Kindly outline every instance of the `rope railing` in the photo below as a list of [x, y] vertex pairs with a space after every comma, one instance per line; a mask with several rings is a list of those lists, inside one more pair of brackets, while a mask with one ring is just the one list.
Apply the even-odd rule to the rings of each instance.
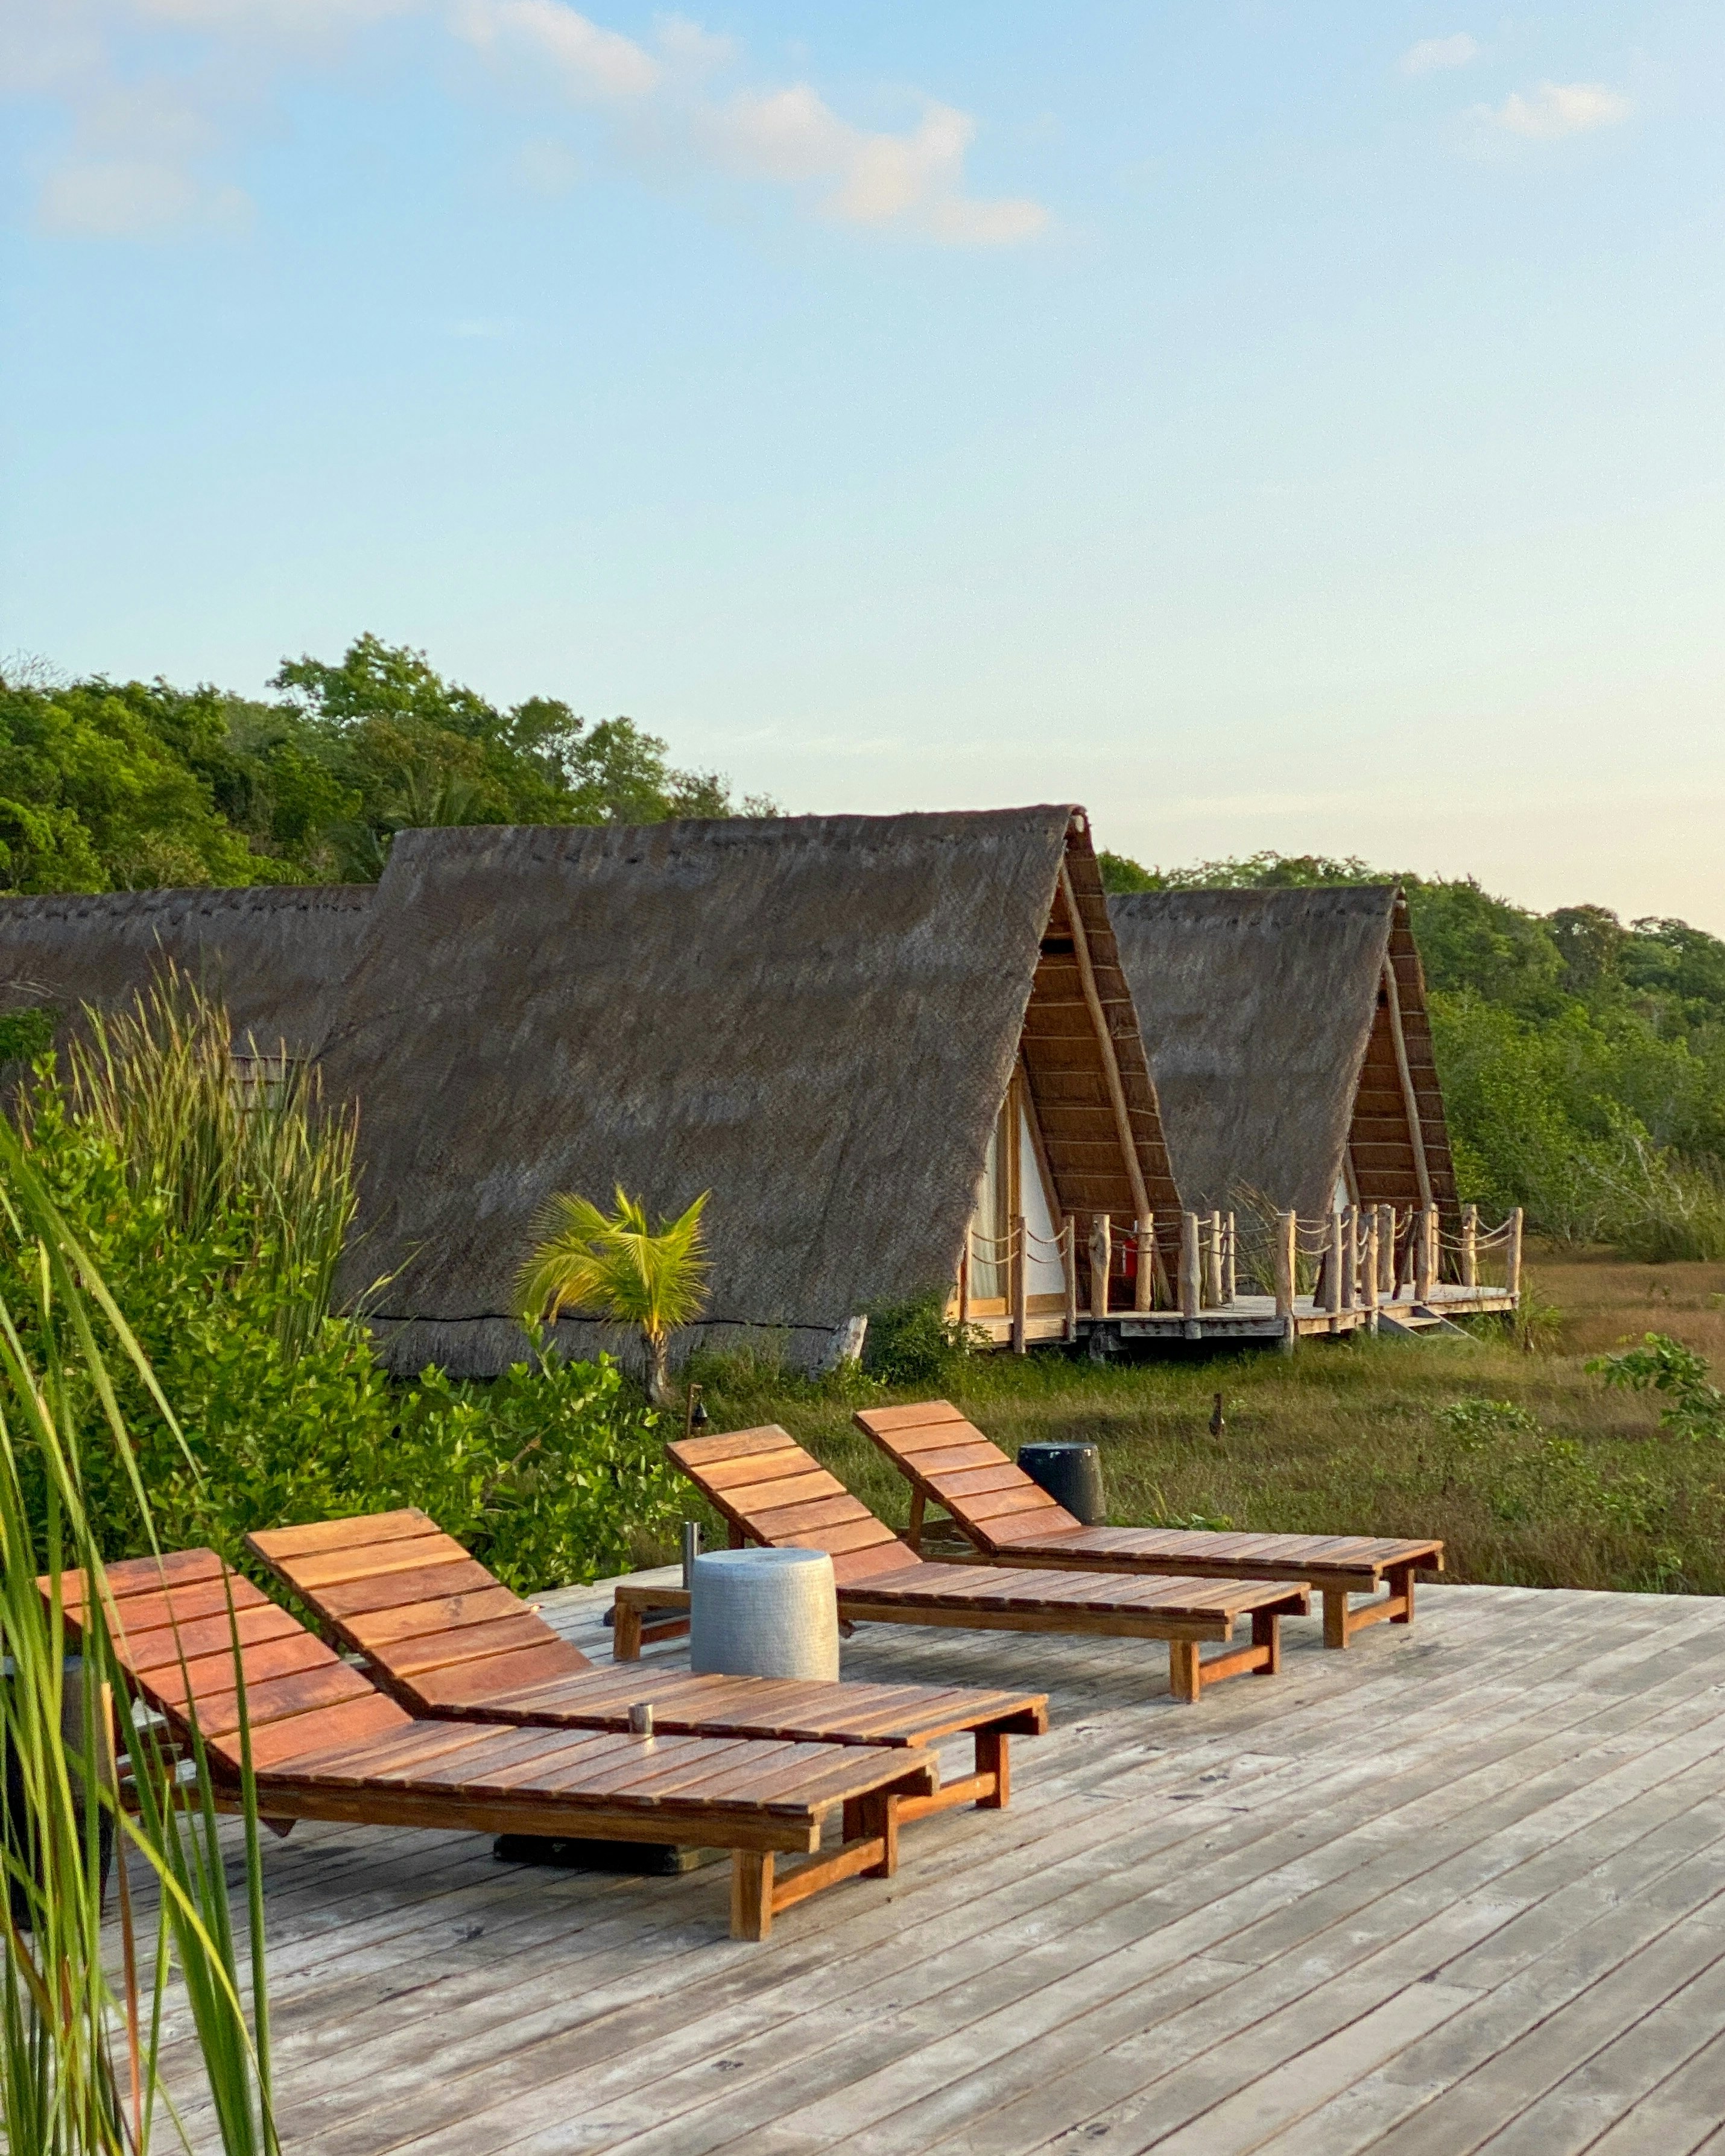
[[[1343, 1312], [1374, 1321], [1379, 1309], [1430, 1303], [1443, 1283], [1519, 1294], [1523, 1219], [1517, 1209], [1494, 1227], [1481, 1227], [1475, 1206], [1461, 1208], [1459, 1234], [1443, 1222], [1437, 1208], [1383, 1204], [1342, 1206], [1316, 1218], [1290, 1212], [1221, 1212], [1118, 1219], [1106, 1213], [1067, 1216], [1052, 1235], [1045, 1235], [1017, 1214], [1002, 1235], [968, 1226], [960, 1263], [958, 1316], [1007, 1319], [1014, 1349], [1024, 1353], [1029, 1335], [1030, 1272], [1038, 1269], [1037, 1318], [1041, 1337], [1077, 1337], [1081, 1301], [1092, 1322], [1132, 1314], [1176, 1313], [1190, 1326], [1206, 1311], [1236, 1307], [1241, 1291], [1271, 1300], [1291, 1337], [1296, 1303], [1339, 1327]], [[1061, 1315], [1055, 1320], [1050, 1271], [1060, 1277]], [[1481, 1266], [1489, 1259], [1495, 1273], [1501, 1258], [1502, 1281], [1486, 1281]]]

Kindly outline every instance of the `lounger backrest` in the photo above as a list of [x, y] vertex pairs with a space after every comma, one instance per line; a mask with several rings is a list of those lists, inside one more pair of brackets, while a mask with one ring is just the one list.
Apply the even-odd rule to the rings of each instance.
[[853, 1419], [929, 1501], [944, 1508], [972, 1540], [985, 1551], [1081, 1527], [1081, 1522], [1057, 1502], [948, 1402], [938, 1401], [858, 1411]]
[[830, 1552], [839, 1585], [920, 1562], [913, 1552], [781, 1427], [771, 1426], [675, 1442], [667, 1447], [670, 1456], [743, 1538], [768, 1546], [812, 1548]]
[[[404, 1710], [209, 1549], [197, 1549], [115, 1563], [105, 1569], [110, 1630], [118, 1654], [145, 1702], [166, 1716], [178, 1739], [188, 1741], [194, 1717], [218, 1774], [238, 1775], [242, 1761], [235, 1636], [255, 1768], [261, 1773], [301, 1756], [381, 1736], [411, 1722]], [[86, 1607], [85, 1576], [65, 1573], [62, 1590], [68, 1623], [76, 1626]]]
[[590, 1671], [593, 1665], [422, 1512], [407, 1510], [254, 1532], [246, 1543], [345, 1642], [364, 1654], [388, 1688], [410, 1704], [433, 1709]]

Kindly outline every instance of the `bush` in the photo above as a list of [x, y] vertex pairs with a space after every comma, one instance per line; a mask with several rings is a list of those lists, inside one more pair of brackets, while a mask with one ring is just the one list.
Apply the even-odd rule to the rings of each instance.
[[1589, 1372], [1601, 1376], [1607, 1386], [1636, 1391], [1655, 1391], [1665, 1396], [1660, 1416], [1661, 1426], [1697, 1442], [1725, 1440], [1725, 1394], [1710, 1382], [1710, 1367], [1706, 1358], [1667, 1335], [1649, 1331], [1641, 1347], [1620, 1354], [1590, 1358], [1584, 1366]]
[[[221, 1014], [181, 983], [74, 1058], [68, 1079], [44, 1060], [22, 1116], [30, 1160], [110, 1292], [176, 1411], [187, 1440], [182, 1449], [130, 1358], [115, 1356], [116, 1405], [131, 1433], [158, 1533], [167, 1547], [208, 1543], [235, 1559], [251, 1529], [418, 1504], [519, 1589], [593, 1577], [629, 1559], [636, 1538], [668, 1528], [677, 1507], [655, 1417], [610, 1362], [521, 1364], [491, 1384], [457, 1383], [433, 1370], [401, 1388], [380, 1367], [362, 1322], [329, 1308], [334, 1260], [352, 1211], [350, 1127], [322, 1111], [313, 1088], [286, 1086], [272, 1097], [235, 1091]], [[85, 1503], [109, 1559], [143, 1553], [146, 1526], [116, 1448], [92, 1443]], [[0, 1216], [0, 1259], [33, 1353], [33, 1248]], [[107, 1412], [92, 1383], [75, 1369], [64, 1378], [77, 1426], [96, 1437]], [[39, 1522], [47, 1500], [39, 1475], [32, 1490]]]
[[941, 1390], [953, 1379], [968, 1356], [990, 1344], [982, 1329], [946, 1318], [943, 1298], [937, 1292], [899, 1303], [871, 1307], [862, 1358], [865, 1373], [886, 1385], [922, 1386]]

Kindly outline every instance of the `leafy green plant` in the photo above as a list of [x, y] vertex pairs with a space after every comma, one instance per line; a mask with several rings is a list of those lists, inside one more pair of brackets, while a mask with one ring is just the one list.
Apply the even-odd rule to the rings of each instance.
[[[69, 1230], [13, 1129], [0, 1119], [0, 1224], [32, 1262], [0, 1292], [0, 1614], [8, 1658], [0, 1717], [8, 1768], [0, 1810], [7, 1889], [0, 1985], [0, 2122], [14, 2156], [146, 2156], [161, 2101], [163, 2015], [171, 1962], [177, 1962], [223, 2148], [231, 2156], [275, 2156], [278, 2145], [271, 2114], [260, 1866], [242, 1682], [239, 1682], [244, 1769], [239, 1794], [251, 1937], [249, 1973], [244, 1976], [230, 1919], [227, 1872], [209, 1763], [194, 1726], [189, 1758], [177, 1765], [130, 1707], [101, 1594], [102, 1553], [84, 1496], [86, 1473], [100, 1451], [112, 1455], [153, 1544], [149, 1501], [113, 1380], [128, 1368], [171, 1430], [174, 1414], [88, 1252]], [[159, 1888], [151, 1990], [143, 1993], [136, 1915], [127, 1879], [127, 1852], [141, 1857]], [[116, 1991], [102, 1940], [104, 1843], [118, 1842], [121, 1984]], [[106, 1740], [108, 1699], [119, 1702], [136, 1810], [124, 1807]], [[67, 1611], [80, 1586], [76, 1658], [69, 1662]], [[80, 1418], [77, 1403], [93, 1392], [103, 1410], [93, 1429]]]
[[646, 1351], [649, 1399], [660, 1404], [669, 1394], [669, 1336], [698, 1316], [706, 1301], [708, 1269], [703, 1252], [702, 1217], [709, 1194], [702, 1192], [679, 1218], [653, 1226], [642, 1204], [617, 1188], [614, 1213], [608, 1215], [588, 1199], [567, 1194], [552, 1198], [536, 1225], [534, 1250], [518, 1276], [516, 1306], [526, 1323], [553, 1322], [565, 1309], [639, 1329]]
[[57, 1014], [51, 1007], [34, 1005], [0, 1013], [0, 1065], [13, 1061], [29, 1063], [47, 1052], [51, 1046], [57, 1023]]
[[1725, 1440], [1725, 1394], [1710, 1382], [1710, 1365], [1705, 1358], [1666, 1334], [1648, 1331], [1640, 1347], [1620, 1353], [1590, 1358], [1584, 1367], [1610, 1387], [1659, 1393], [1664, 1400], [1660, 1413], [1661, 1426], [1693, 1441]]
[[886, 1385], [917, 1385], [943, 1389], [961, 1371], [967, 1358], [991, 1344], [982, 1328], [946, 1317], [943, 1297], [936, 1292], [897, 1303], [871, 1306], [862, 1356], [863, 1373]]

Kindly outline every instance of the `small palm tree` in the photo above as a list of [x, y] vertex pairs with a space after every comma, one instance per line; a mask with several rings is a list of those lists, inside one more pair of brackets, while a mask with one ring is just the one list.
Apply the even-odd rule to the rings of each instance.
[[525, 1323], [553, 1322], [564, 1309], [595, 1313], [612, 1323], [639, 1327], [646, 1350], [649, 1397], [657, 1404], [667, 1396], [669, 1334], [698, 1315], [706, 1301], [708, 1282], [701, 1219], [710, 1193], [703, 1192], [681, 1216], [653, 1229], [641, 1202], [629, 1198], [620, 1187], [615, 1191], [616, 1211], [608, 1216], [586, 1198], [561, 1194], [550, 1200], [536, 1224], [535, 1249], [517, 1278], [516, 1309]]

